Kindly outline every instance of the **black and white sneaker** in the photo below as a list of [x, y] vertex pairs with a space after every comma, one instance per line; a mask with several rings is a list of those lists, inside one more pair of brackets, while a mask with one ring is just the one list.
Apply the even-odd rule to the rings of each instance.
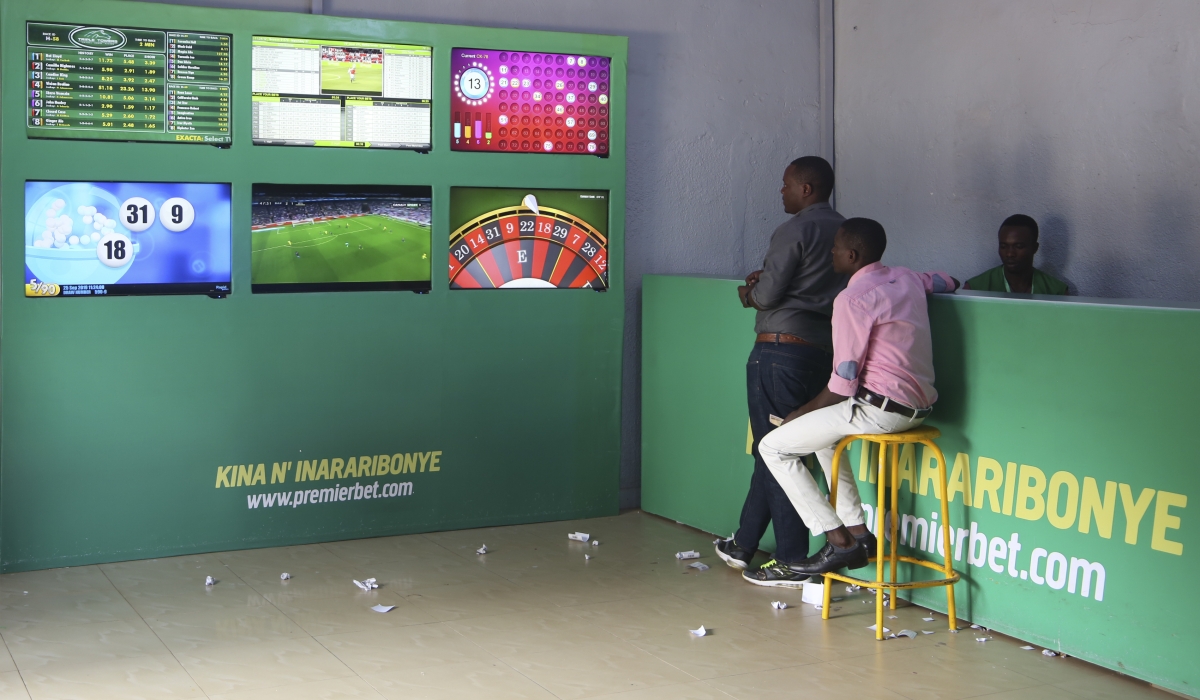
[[808, 581], [810, 577], [806, 574], [802, 574], [793, 570], [788, 564], [772, 559], [756, 570], [743, 572], [743, 578], [754, 585], [769, 587], [801, 588], [804, 582]]
[[744, 571], [748, 568], [753, 557], [754, 553], [739, 546], [733, 537], [729, 538], [720, 538], [714, 541], [714, 547], [717, 555], [730, 567], [735, 569]]

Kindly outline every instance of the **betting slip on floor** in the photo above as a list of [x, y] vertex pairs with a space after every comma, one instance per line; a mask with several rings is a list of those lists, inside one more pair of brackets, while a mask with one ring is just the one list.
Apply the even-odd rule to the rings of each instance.
[[[917, 637], [875, 642], [869, 592], [840, 593], [833, 619], [826, 621], [794, 591], [750, 586], [714, 555], [710, 536], [638, 511], [614, 517], [230, 552], [0, 575], [0, 632], [6, 647], [0, 660], [0, 698], [214, 698], [268, 699], [346, 698], [617, 698], [632, 700], [789, 697], [1031, 700], [1172, 698], [1172, 694], [1075, 659], [1049, 658], [999, 634], [980, 644], [976, 629], [949, 635], [943, 616], [918, 607], [902, 607], [887, 626], [918, 631]], [[599, 545], [567, 539], [575, 531], [587, 532]], [[700, 560], [677, 560], [676, 551], [699, 550]], [[374, 577], [379, 587], [365, 591], [352, 583]], [[371, 609], [375, 605], [395, 607], [384, 614]], [[688, 566], [696, 561], [710, 565], [706, 571]], [[692, 635], [703, 624], [709, 635]]]

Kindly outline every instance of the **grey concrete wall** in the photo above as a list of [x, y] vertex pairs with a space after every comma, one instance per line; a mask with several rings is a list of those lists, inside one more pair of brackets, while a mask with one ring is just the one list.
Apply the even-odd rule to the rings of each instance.
[[1186, 0], [837, 0], [835, 18], [835, 137], [841, 213], [879, 219], [890, 233], [889, 262], [924, 268], [935, 266], [966, 277], [998, 264], [994, 235], [1008, 214], [1025, 212], [1040, 221], [1043, 242], [1037, 265], [1066, 280], [1083, 296], [1200, 300], [1200, 48], [1200, 3]]
[[[426, 0], [322, 0], [321, 9], [328, 15], [622, 35], [630, 37], [626, 225], [626, 318], [624, 352], [621, 507], [640, 504], [640, 307], [642, 275], [655, 273], [692, 273], [742, 276], [759, 265], [770, 232], [785, 219], [778, 194], [783, 167], [796, 156], [820, 152], [819, 0]], [[312, 0], [172, 0], [177, 4], [302, 12], [312, 9]]]

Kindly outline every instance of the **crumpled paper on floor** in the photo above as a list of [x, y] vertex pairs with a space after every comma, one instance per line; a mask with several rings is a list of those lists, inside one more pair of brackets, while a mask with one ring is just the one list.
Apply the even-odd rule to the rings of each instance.
[[915, 638], [917, 635], [915, 631], [906, 629], [903, 629], [894, 636], [898, 637], [902, 637]]
[[485, 543], [480, 548], [475, 551], [479, 555], [483, 555], [488, 553], [488, 549]]
[[365, 581], [352, 580], [356, 586], [365, 591], [369, 591], [373, 589], [377, 589], [379, 587], [374, 577], [363, 580]]
[[215, 578], [211, 576], [206, 576], [205, 582], [205, 586], [214, 586], [217, 582]]
[[787, 608], [788, 604], [784, 602], [778, 601], [773, 601], [771, 604], [772, 607], [777, 610], [782, 610]]
[[587, 542], [590, 538], [590, 534], [581, 532], [568, 533], [568, 538], [572, 540], [583, 542]]
[[704, 571], [710, 568], [707, 564], [699, 562], [693, 562], [695, 563], [689, 564], [689, 568], [693, 568], [699, 571]]
[[292, 577], [290, 573], [285, 572], [280, 574], [280, 579], [283, 581], [290, 580]]
[[700, 552], [693, 550], [677, 552], [675, 556], [678, 560], [696, 559], [700, 558]]
[[708, 630], [702, 625], [697, 629], [693, 630], [689, 630], [692, 635], [700, 637], [706, 636], [708, 634]]

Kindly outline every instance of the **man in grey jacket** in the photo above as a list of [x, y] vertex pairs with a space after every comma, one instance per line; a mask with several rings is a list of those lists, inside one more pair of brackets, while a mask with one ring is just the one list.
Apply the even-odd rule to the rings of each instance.
[[747, 364], [748, 399], [755, 465], [738, 530], [732, 538], [716, 540], [716, 553], [731, 567], [742, 570], [745, 579], [758, 585], [788, 585], [782, 582], [757, 577], [748, 567], [768, 524], [773, 524], [776, 541], [775, 558], [781, 561], [800, 561], [808, 556], [808, 529], [759, 455], [758, 442], [775, 427], [773, 420], [786, 416], [821, 391], [831, 372], [832, 359], [831, 318], [833, 300], [846, 284], [846, 277], [833, 271], [831, 253], [833, 239], [844, 218], [828, 204], [835, 182], [831, 165], [821, 157], [807, 156], [793, 161], [785, 169], [781, 191], [785, 213], [794, 215], [774, 231], [761, 269], [751, 273], [737, 290], [743, 306], [756, 309], [756, 341]]

